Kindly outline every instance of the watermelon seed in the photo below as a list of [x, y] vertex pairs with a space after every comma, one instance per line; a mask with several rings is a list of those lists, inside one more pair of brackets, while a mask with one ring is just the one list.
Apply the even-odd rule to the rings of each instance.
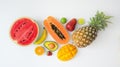
[[33, 32], [33, 27], [32, 30]]
[[19, 26], [22, 27], [22, 26], [23, 25]]
[[15, 37], [16, 37], [15, 33], [14, 36]]
[[24, 22], [23, 25], [27, 23], [25, 22]]
[[30, 31], [27, 37], [28, 39], [29, 37], [32, 33], [33, 32], [31, 32]]
[[29, 34], [30, 35], [32, 32], [29, 33]]
[[18, 30], [15, 31], [18, 32]]

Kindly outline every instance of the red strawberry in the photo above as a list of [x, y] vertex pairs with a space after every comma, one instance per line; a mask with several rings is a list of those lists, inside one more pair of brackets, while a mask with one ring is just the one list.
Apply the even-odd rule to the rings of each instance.
[[47, 54], [47, 56], [52, 56], [52, 52], [50, 51], [48, 51]]

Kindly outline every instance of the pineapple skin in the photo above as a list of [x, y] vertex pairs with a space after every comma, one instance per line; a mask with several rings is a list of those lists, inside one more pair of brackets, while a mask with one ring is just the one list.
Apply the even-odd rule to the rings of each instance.
[[97, 32], [105, 29], [108, 25], [108, 23], [112, 23], [111, 22], [107, 20], [109, 19], [113, 16], [110, 16], [106, 15], [102, 12], [97, 11], [97, 12], [95, 16], [90, 18], [89, 26], [87, 26], [80, 28], [73, 33], [72, 35], [72, 39], [75, 45], [77, 45], [79, 47], [85, 47], [92, 43], [95, 39], [97, 36]]
[[80, 28], [74, 32], [73, 31], [72, 37], [73, 43], [80, 48], [85, 47], [86, 47], [92, 43], [95, 39], [97, 36], [97, 34], [98, 30], [94, 27], [90, 26], [87, 26]]

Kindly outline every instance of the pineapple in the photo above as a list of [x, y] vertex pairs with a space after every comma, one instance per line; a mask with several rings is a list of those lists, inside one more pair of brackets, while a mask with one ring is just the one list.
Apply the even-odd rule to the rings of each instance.
[[84, 27], [80, 28], [74, 32], [73, 31], [72, 37], [72, 41], [73, 39], [74, 44], [81, 48], [81, 47], [85, 47], [92, 43], [95, 39], [97, 36], [98, 31], [105, 29], [106, 26], [107, 28], [107, 23], [109, 23], [108, 19], [112, 18], [110, 17], [112, 16], [107, 16], [102, 12], [97, 12], [95, 16], [95, 17], [90, 18], [90, 20], [89, 25]]

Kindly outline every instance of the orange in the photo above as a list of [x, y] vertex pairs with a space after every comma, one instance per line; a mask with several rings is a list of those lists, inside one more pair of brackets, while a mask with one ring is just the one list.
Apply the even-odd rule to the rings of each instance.
[[35, 51], [36, 55], [40, 55], [39, 56], [44, 54], [45, 51], [43, 47], [41, 46], [37, 46], [35, 49]]

